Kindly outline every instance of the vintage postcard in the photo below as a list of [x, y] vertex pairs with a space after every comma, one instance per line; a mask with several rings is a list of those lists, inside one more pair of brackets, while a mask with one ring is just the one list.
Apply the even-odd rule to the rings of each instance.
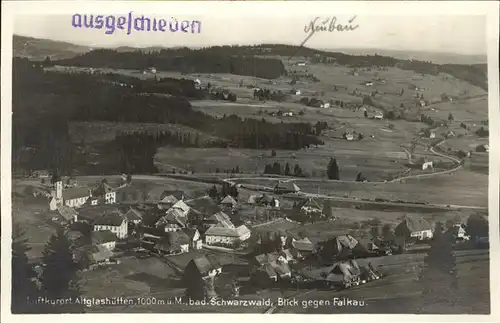
[[[411, 320], [495, 321], [499, 297], [498, 142], [498, 5], [492, 2], [292, 2], [288, 3], [212, 2], [80, 2], [78, 7], [68, 2], [2, 2], [2, 322], [40, 320], [40, 314], [76, 314], [69, 319], [88, 320], [87, 314], [109, 314], [109, 320], [124, 320], [118, 313], [189, 314], [350, 314], [333, 320], [366, 320], [358, 314], [398, 314], [391, 319]], [[235, 316], [207, 317], [220, 322]], [[59, 315], [50, 320], [69, 320]]]

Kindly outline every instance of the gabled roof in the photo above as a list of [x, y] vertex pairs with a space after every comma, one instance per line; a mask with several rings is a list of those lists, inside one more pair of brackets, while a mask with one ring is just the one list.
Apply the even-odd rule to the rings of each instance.
[[102, 244], [115, 241], [117, 240], [117, 236], [109, 230], [103, 230], [101, 231], [93, 231], [91, 232], [91, 236], [92, 244], [95, 245]]
[[296, 240], [292, 242], [292, 246], [297, 250], [302, 251], [312, 251], [314, 250], [314, 246], [310, 240], [306, 237], [300, 240]]
[[73, 187], [71, 188], [63, 189], [62, 194], [63, 200], [69, 200], [76, 199], [84, 197], [89, 197], [90, 195], [89, 189], [85, 187]]
[[418, 232], [423, 231], [432, 230], [432, 226], [424, 219], [422, 217], [412, 216], [405, 216], [401, 223], [397, 226], [399, 227], [402, 226], [406, 226], [410, 232]]
[[297, 207], [300, 208], [308, 207], [313, 208], [322, 209], [322, 206], [320, 202], [316, 199], [312, 198], [308, 198], [303, 200], [297, 204]]
[[237, 204], [237, 203], [233, 197], [229, 195], [228, 195], [219, 203], [222, 204], [228, 204], [233, 205], [233, 206]]
[[62, 205], [58, 207], [58, 211], [62, 218], [67, 221], [74, 219], [74, 216], [78, 215], [78, 212], [74, 209], [70, 207], [63, 205]]
[[213, 214], [209, 217], [204, 220], [216, 223], [216, 226], [220, 226], [228, 228], [235, 228], [234, 224], [231, 221], [230, 217], [226, 214], [223, 212], [218, 212]]
[[94, 225], [111, 226], [121, 226], [122, 224], [125, 220], [122, 216], [121, 214], [104, 214], [101, 218], [97, 219], [94, 223]]
[[104, 205], [90, 206], [79, 209], [78, 214], [79, 212], [79, 218], [83, 218], [87, 220], [93, 221], [103, 216], [104, 215], [114, 214], [122, 216], [122, 212], [114, 205], [110, 205], [102, 204]]
[[179, 209], [184, 212], [188, 212], [190, 207], [187, 205], [186, 205], [184, 201], [180, 200], [173, 205], [172, 204], [172, 208], [176, 208]]
[[123, 216], [129, 221], [142, 221], [142, 220], [144, 216], [142, 213], [135, 209], [131, 207]]
[[250, 232], [250, 231], [246, 226], [242, 225], [237, 228], [230, 228], [214, 226], [210, 227], [205, 233], [205, 235], [218, 236], [236, 237], [240, 237]]
[[199, 231], [197, 229], [189, 228], [183, 228], [182, 231], [188, 236], [190, 240], [193, 240], [195, 235], [196, 235], [197, 231], [199, 235]]
[[219, 205], [211, 198], [207, 196], [206, 197], [198, 198], [190, 200], [185, 202], [188, 206], [201, 212], [205, 214], [209, 214], [219, 212], [221, 209]]
[[180, 209], [172, 208], [170, 208], [163, 217], [160, 218], [155, 224], [157, 227], [162, 225], [171, 224], [176, 224], [180, 226], [181, 227], [185, 227], [187, 219], [186, 218], [182, 213]]
[[167, 195], [158, 203], [163, 204], [172, 204], [172, 205], [178, 202], [178, 200], [175, 196], [171, 195]]
[[300, 190], [300, 188], [294, 183], [290, 181], [286, 181], [288, 182], [280, 182], [276, 184], [275, 189], [276, 190], [281, 190], [295, 192], [299, 192]]
[[164, 190], [160, 196], [160, 200], [163, 200], [165, 197], [170, 196], [174, 197], [177, 200], [182, 200], [184, 197], [184, 192], [181, 190]]
[[184, 245], [189, 244], [190, 240], [188, 236], [182, 231], [174, 231], [172, 232], [167, 232], [163, 238], [156, 243], [155, 248], [160, 250], [167, 251], [173, 251], [180, 250], [181, 246]]
[[213, 270], [222, 268], [222, 266], [218, 260], [214, 257], [209, 255], [207, 256], [202, 256], [194, 259], [189, 263], [192, 263], [197, 269], [200, 274], [204, 275]]

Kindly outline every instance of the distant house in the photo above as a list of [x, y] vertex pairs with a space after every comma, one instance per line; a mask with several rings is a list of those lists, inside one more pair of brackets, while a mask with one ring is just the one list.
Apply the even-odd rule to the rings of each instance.
[[457, 239], [469, 240], [470, 238], [463, 226], [461, 224], [457, 224], [453, 226], [450, 231], [454, 238]]
[[483, 145], [478, 145], [476, 148], [476, 152], [489, 152], [489, 145], [485, 144]]
[[190, 281], [198, 283], [202, 286], [202, 280], [219, 275], [222, 271], [222, 266], [218, 260], [214, 257], [210, 255], [205, 256], [201, 256], [194, 259], [189, 262], [184, 271], [184, 277], [185, 281]]
[[296, 95], [301, 95], [301, 91], [299, 90], [295, 90], [294, 93]]
[[306, 62], [299, 62], [298, 61], [297, 66], [306, 66]]
[[354, 140], [354, 135], [351, 133], [346, 133], [344, 136], [344, 137], [347, 141], [351, 141]]
[[302, 201], [298, 203], [297, 207], [302, 213], [307, 214], [318, 213], [322, 215], [323, 211], [323, 207], [321, 203], [316, 199], [312, 198], [308, 198], [308, 199]]
[[229, 228], [234, 229], [235, 227], [230, 218], [227, 214], [221, 211], [215, 213], [210, 216], [205, 218], [203, 222], [203, 226], [206, 228], [212, 227], [213, 226]]
[[330, 108], [330, 103], [326, 102], [327, 103], [323, 103], [321, 106], [321, 108], [327, 108], [325, 109]]
[[289, 111], [287, 112], [283, 112], [283, 116], [288, 117], [292, 117], [293, 116], [293, 112]]
[[281, 194], [292, 193], [296, 193], [300, 192], [300, 188], [294, 183], [290, 181], [286, 181], [288, 182], [280, 182], [275, 186], [274, 191], [276, 193]]
[[279, 200], [271, 196], [264, 194], [260, 195], [251, 195], [249, 198], [247, 203], [249, 204], [261, 206], [267, 206], [275, 208], [279, 208], [280, 204]]
[[432, 130], [429, 134], [429, 138], [432, 139], [436, 137], [436, 136], [435, 132], [432, 132]]
[[237, 204], [236, 200], [232, 197], [233, 196], [228, 195], [220, 202], [220, 206], [221, 205], [228, 208], [234, 208]]
[[109, 230], [104, 230], [100, 231], [95, 231], [91, 232], [91, 237], [92, 245], [93, 245], [110, 250], [114, 250], [116, 245], [117, 237], [116, 235]]
[[431, 161], [427, 162], [424, 162], [422, 165], [422, 170], [425, 170], [429, 168], [433, 168], [433, 162]]
[[194, 250], [198, 250], [202, 248], [202, 241], [200, 233], [197, 229], [188, 228], [184, 228], [182, 231], [189, 237], [190, 241], [190, 248], [192, 248]]
[[401, 223], [395, 228], [395, 232], [396, 236], [408, 238], [415, 238], [419, 240], [425, 240], [433, 238], [433, 232], [432, 227], [426, 220], [421, 217], [413, 216], [405, 216]]
[[368, 81], [363, 84], [366, 86], [373, 86], [373, 82], [372, 81]]
[[374, 116], [375, 119], [379, 120], [383, 119], [383, 114], [379, 112], [377, 112]]
[[157, 69], [154, 67], [150, 67], [148, 70], [150, 73], [155, 74], [157, 73]]
[[183, 191], [175, 190], [166, 190], [161, 194], [160, 198], [160, 202], [158, 204], [158, 208], [163, 209], [168, 209], [181, 200], [184, 200], [184, 193]]
[[242, 225], [236, 228], [232, 228], [213, 226], [207, 229], [205, 233], [205, 242], [209, 245], [218, 245], [233, 246], [250, 238], [251, 232], [246, 226]]
[[113, 233], [120, 239], [125, 239], [128, 235], [128, 222], [121, 214], [115, 213], [109, 213], [104, 215], [96, 221], [94, 222], [93, 226], [93, 230], [96, 231], [110, 230]]
[[89, 224], [92, 224], [104, 215], [109, 214], [115, 214], [121, 217], [123, 215], [119, 208], [113, 205], [100, 204], [96, 206], [86, 205], [85, 207], [78, 210], [78, 216], [77, 218], [78, 222], [85, 222]]
[[171, 232], [167, 232], [163, 238], [162, 238], [155, 244], [154, 249], [160, 254], [169, 254], [167, 255], [183, 253], [189, 251], [190, 240], [187, 234], [182, 231], [173, 231]]

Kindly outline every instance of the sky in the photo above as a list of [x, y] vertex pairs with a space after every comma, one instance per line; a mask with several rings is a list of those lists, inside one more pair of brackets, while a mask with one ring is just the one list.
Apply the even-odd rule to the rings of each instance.
[[[302, 17], [297, 16], [289, 17], [280, 16], [276, 17], [235, 16], [221, 15], [217, 17], [199, 16], [175, 16], [179, 20], [200, 20], [202, 25], [200, 34], [192, 34], [163, 32], [132, 32], [131, 36], [120, 30], [110, 35], [105, 34], [104, 30], [77, 28], [72, 27], [72, 15], [28, 15], [14, 17], [14, 34], [63, 41], [94, 47], [104, 47], [127, 46], [137, 47], [160, 46], [164, 47], [175, 46], [197, 47], [214, 45], [278, 43], [294, 45], [300, 45], [307, 35], [303, 28], [315, 17], [309, 15]], [[352, 48], [374, 48], [394, 50], [422, 51], [480, 55], [486, 54], [486, 20], [484, 16], [476, 15], [464, 16], [438, 15], [402, 16], [372, 16], [362, 15], [356, 17], [353, 23], [360, 26], [355, 30], [347, 32], [319, 32], [312, 36], [304, 46], [321, 49]], [[352, 15], [336, 15], [337, 22], [343, 24], [353, 17]], [[167, 15], [147, 15], [153, 18], [172, 19]], [[320, 16], [325, 19], [333, 16]]]

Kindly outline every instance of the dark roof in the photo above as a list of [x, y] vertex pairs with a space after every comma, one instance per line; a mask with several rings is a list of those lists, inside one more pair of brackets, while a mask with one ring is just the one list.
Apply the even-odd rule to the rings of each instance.
[[182, 215], [181, 211], [178, 209], [172, 208], [167, 211], [165, 215], [158, 220], [155, 224], [157, 227], [162, 225], [175, 224], [185, 228], [187, 220], [187, 218], [186, 217]]
[[72, 208], [64, 205], [62, 205], [58, 207], [58, 209], [59, 213], [64, 220], [68, 221], [74, 219], [74, 216], [79, 214], [78, 213], [78, 212]]
[[182, 231], [175, 231], [173, 232], [168, 232], [164, 235], [166, 236], [160, 240], [155, 246], [156, 249], [158, 249], [166, 251], [171, 251], [180, 250], [181, 245], [184, 245], [189, 244], [190, 240], [188, 236]]
[[122, 216], [121, 214], [104, 214], [101, 218], [97, 219], [94, 223], [94, 225], [117, 226], [121, 226], [123, 222], [125, 220]]
[[208, 255], [204, 256], [202, 256], [194, 259], [189, 263], [193, 263], [199, 272], [199, 273], [203, 275], [208, 273], [209, 271], [222, 268], [222, 266], [218, 260], [215, 257]]
[[233, 197], [229, 195], [228, 195], [219, 203], [222, 204], [228, 204], [233, 205], [233, 206], [237, 204], [237, 203]]
[[219, 236], [234, 237], [240, 237], [246, 234], [251, 231], [245, 226], [243, 225], [240, 226], [236, 228], [218, 227], [220, 226], [212, 226], [206, 230], [205, 235]]
[[197, 231], [199, 234], [199, 231], [197, 229], [189, 228], [183, 228], [182, 230], [189, 238], [191, 240], [193, 239]]
[[214, 213], [219, 212], [221, 208], [219, 207], [217, 203], [213, 201], [210, 197], [204, 197], [191, 200], [189, 200], [184, 202], [190, 207], [205, 214], [210, 214]]
[[286, 181], [288, 182], [278, 182], [275, 187], [275, 190], [288, 191], [292, 192], [296, 192], [300, 191], [300, 188], [294, 183], [290, 181]]
[[[396, 227], [405, 226], [406, 226], [410, 232], [417, 232], [421, 231], [432, 230], [432, 226], [426, 220], [421, 217], [415, 216], [405, 216], [401, 223]], [[398, 229], [397, 227], [396, 230]]]
[[307, 198], [309, 199], [302, 200], [302, 201], [298, 203], [297, 207], [299, 208], [306, 207], [316, 208], [321, 210], [322, 208], [322, 206], [320, 202], [316, 199], [312, 198]]
[[109, 230], [104, 230], [100, 231], [92, 231], [91, 234], [92, 243], [93, 245], [102, 244], [115, 241], [117, 240], [117, 236]]
[[180, 200], [184, 198], [184, 192], [181, 190], [164, 190], [160, 196], [160, 201], [164, 199], [164, 198], [168, 196], [172, 196], [175, 197], [176, 200]]
[[63, 199], [64, 200], [70, 200], [85, 197], [89, 197], [90, 195], [89, 189], [85, 187], [73, 187], [71, 188], [63, 189], [62, 193]]
[[133, 208], [130, 208], [124, 215], [125, 218], [129, 221], [142, 221], [142, 220], [144, 216], [142, 213], [137, 210]]
[[103, 205], [91, 206], [80, 208], [78, 212], [79, 212], [79, 217], [82, 218], [92, 221], [96, 220], [104, 215], [113, 214], [122, 215], [122, 213], [116, 206], [112, 205], [107, 205]]
[[220, 226], [230, 228], [235, 228], [235, 227], [231, 220], [229, 216], [223, 212], [216, 212], [204, 220], [207, 222], [213, 223], [217, 226]]
[[307, 237], [300, 240], [293, 241], [292, 244], [295, 249], [301, 251], [314, 251], [314, 246], [310, 240]]

